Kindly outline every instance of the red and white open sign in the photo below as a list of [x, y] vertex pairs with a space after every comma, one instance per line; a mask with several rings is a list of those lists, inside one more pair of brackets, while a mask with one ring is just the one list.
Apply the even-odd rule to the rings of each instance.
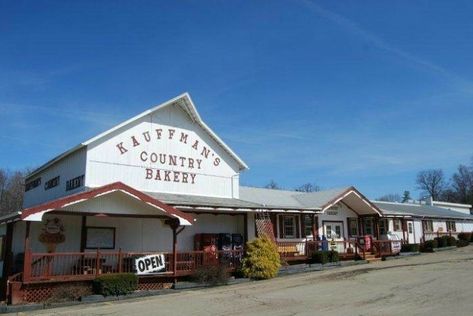
[[137, 272], [137, 274], [147, 274], [160, 272], [164, 272], [165, 268], [165, 258], [163, 254], [151, 254], [153, 255], [149, 255], [135, 259], [135, 265]]

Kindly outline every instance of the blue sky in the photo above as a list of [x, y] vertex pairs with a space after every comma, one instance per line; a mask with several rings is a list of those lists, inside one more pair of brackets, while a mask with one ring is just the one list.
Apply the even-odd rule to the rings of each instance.
[[355, 185], [370, 198], [411, 189], [415, 197], [415, 174], [423, 168], [443, 168], [448, 175], [461, 163], [468, 163], [473, 153], [473, 3], [469, 1], [363, 1], [362, 5], [357, 1], [270, 1], [4, 1], [0, 5], [0, 166], [12, 169], [38, 166], [52, 157], [132, 116], [185, 91], [190, 92], [203, 118], [252, 168], [241, 176], [241, 184], [262, 186], [273, 179], [282, 186], [290, 189], [307, 182], [314, 182], [325, 188]]

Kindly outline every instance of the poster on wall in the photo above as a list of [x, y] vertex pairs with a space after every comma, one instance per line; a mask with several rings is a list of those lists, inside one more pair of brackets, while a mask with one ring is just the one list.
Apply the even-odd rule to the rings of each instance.
[[115, 249], [115, 227], [86, 227], [86, 248], [91, 249]]

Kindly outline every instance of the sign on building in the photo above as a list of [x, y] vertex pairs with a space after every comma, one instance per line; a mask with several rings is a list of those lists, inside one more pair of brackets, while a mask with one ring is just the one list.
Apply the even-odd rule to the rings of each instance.
[[164, 269], [165, 271], [165, 258], [163, 254], [151, 254], [153, 255], [149, 255], [135, 259], [135, 265], [137, 272], [137, 274], [148, 274], [152, 273], [163, 272]]

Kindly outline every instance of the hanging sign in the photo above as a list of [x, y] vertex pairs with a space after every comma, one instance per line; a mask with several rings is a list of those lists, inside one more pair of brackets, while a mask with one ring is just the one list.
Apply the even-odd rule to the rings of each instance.
[[153, 255], [149, 255], [135, 259], [135, 265], [137, 273], [138, 274], [147, 274], [160, 272], [164, 272], [165, 268], [165, 258], [163, 254], [151, 254]]

